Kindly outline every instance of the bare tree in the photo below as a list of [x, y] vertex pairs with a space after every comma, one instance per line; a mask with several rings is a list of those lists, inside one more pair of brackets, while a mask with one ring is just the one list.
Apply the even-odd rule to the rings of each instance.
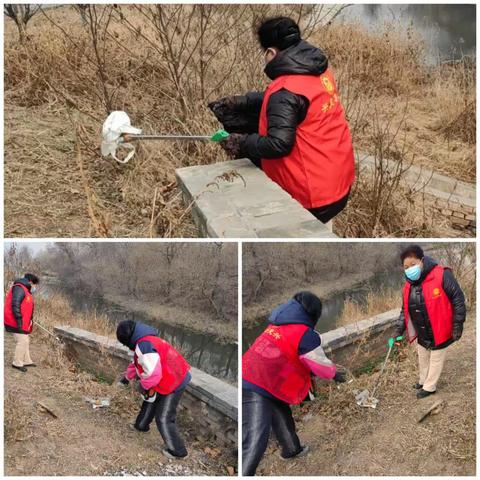
[[28, 38], [26, 31], [28, 23], [31, 19], [40, 9], [42, 5], [22, 4], [4, 4], [4, 14], [8, 17], [12, 19], [15, 23], [17, 27], [19, 35], [19, 39], [21, 43], [25, 43]]
[[77, 5], [73, 5], [80, 15], [82, 22], [83, 26], [87, 26], [89, 22], [88, 23], [87, 13], [89, 6], [88, 4], [75, 4]]

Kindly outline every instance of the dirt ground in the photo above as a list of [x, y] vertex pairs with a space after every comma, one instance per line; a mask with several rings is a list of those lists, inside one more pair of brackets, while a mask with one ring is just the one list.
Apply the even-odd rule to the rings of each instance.
[[[189, 456], [184, 460], [169, 460], [162, 455], [163, 442], [154, 424], [148, 433], [139, 433], [129, 428], [129, 423], [133, 422], [141, 404], [138, 394], [109, 385], [85, 373], [76, 371], [73, 365], [67, 364], [62, 368], [58, 368], [58, 358], [52, 347], [38, 336], [32, 335], [31, 354], [38, 367], [30, 369], [26, 374], [10, 368], [14, 342], [11, 335], [6, 335], [5, 346], [5, 475], [64, 475], [153, 475], [160, 476], [223, 475], [234, 474], [233, 468], [236, 464], [236, 453], [219, 447], [214, 441], [198, 431], [184, 413], [179, 414], [180, 429], [186, 440]], [[96, 397], [112, 397], [111, 408], [94, 410], [84, 400], [84, 396]], [[39, 406], [38, 401], [51, 408], [58, 418], [54, 418]]]
[[[257, 471], [257, 475], [293, 475], [424, 476], [475, 476], [476, 457], [475, 336], [475, 316], [469, 314], [462, 339], [450, 347], [444, 370], [436, 395], [422, 400], [416, 400], [413, 385], [416, 381], [416, 357], [414, 348], [404, 347], [385, 374], [386, 378], [379, 389], [380, 402], [377, 409], [361, 409], [354, 404], [353, 389], [371, 388], [377, 374], [359, 376], [355, 382], [339, 386], [322, 387], [320, 395], [315, 401], [296, 410], [295, 415], [301, 442], [310, 446], [310, 452], [306, 457], [288, 462], [278, 460], [278, 449], [272, 443], [265, 458]], [[421, 414], [438, 400], [444, 400], [444, 406], [438, 414], [427, 417], [422, 423], [418, 423]]]

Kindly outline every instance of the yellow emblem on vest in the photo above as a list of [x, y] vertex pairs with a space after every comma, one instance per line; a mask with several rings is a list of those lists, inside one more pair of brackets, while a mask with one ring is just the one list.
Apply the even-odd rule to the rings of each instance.
[[25, 301], [30, 302], [32, 301], [32, 297], [30, 296], [26, 296], [25, 299]]
[[270, 335], [276, 339], [278, 339], [277, 340], [281, 338], [281, 334], [275, 329], [271, 327], [270, 327], [266, 329], [266, 333]]
[[434, 288], [433, 291], [433, 296], [436, 297], [440, 296], [441, 294], [441, 292], [439, 288]]
[[334, 93], [334, 89], [335, 90], [333, 85], [329, 78], [326, 76], [322, 76], [322, 82], [327, 92], [331, 95]]

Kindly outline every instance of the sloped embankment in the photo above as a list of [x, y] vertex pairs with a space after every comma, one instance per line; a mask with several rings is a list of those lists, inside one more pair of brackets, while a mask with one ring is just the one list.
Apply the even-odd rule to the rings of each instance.
[[[476, 414], [475, 391], [476, 362], [475, 343], [475, 316], [471, 314], [467, 319], [463, 339], [451, 346], [436, 396], [421, 400], [416, 400], [413, 385], [416, 381], [417, 367], [415, 348], [403, 347], [396, 359], [387, 369], [379, 391], [380, 402], [377, 410], [361, 409], [355, 405], [353, 389], [371, 388], [379, 372], [361, 375], [354, 382], [337, 388], [332, 385], [321, 388], [316, 400], [298, 409], [294, 412], [301, 441], [309, 445], [311, 451], [306, 457], [289, 462], [280, 462], [273, 442], [257, 473], [261, 475], [347, 475], [354, 476], [375, 475], [379, 476], [390, 475], [400, 476], [475, 475], [476, 455]], [[421, 424], [418, 419], [432, 404], [440, 399], [444, 400], [444, 406], [437, 415], [428, 416]]]
[[[226, 475], [234, 473], [232, 469], [236, 464], [236, 453], [219, 447], [183, 415], [179, 415], [179, 426], [186, 440], [190, 455], [183, 461], [167, 460], [161, 453], [163, 442], [154, 424], [149, 433], [141, 434], [131, 429], [128, 424], [133, 422], [140, 407], [139, 395], [132, 390], [121, 389], [84, 372], [80, 372], [60, 354], [57, 347], [39, 333], [33, 333], [31, 347], [32, 357], [38, 366], [24, 374], [10, 368], [14, 339], [8, 334], [5, 339], [5, 450], [4, 462], [6, 475], [149, 475], [155, 476]], [[107, 409], [93, 410], [83, 397], [107, 397], [111, 397], [111, 406]], [[57, 418], [46, 412], [37, 402], [49, 407]]]

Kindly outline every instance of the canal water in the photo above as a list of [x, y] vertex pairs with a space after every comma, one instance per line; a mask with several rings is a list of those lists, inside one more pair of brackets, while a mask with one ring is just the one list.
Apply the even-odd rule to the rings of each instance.
[[[398, 305], [392, 305], [392, 309], [400, 306], [401, 293], [401, 288], [404, 283], [404, 275], [402, 270], [379, 273], [372, 277], [368, 280], [357, 284], [349, 289], [337, 292], [326, 298], [321, 298], [323, 306], [322, 311], [322, 316], [317, 325], [316, 330], [321, 333], [337, 328], [337, 322], [341, 317], [345, 303], [348, 299], [361, 305], [365, 305], [369, 293], [390, 288], [398, 288], [399, 292], [399, 301]], [[267, 317], [260, 317], [251, 328], [243, 328], [243, 351], [246, 351], [256, 338], [266, 327], [268, 319]]]
[[132, 311], [117, 305], [108, 303], [99, 298], [76, 295], [54, 287], [54, 281], [47, 286], [42, 286], [42, 296], [58, 292], [68, 296], [74, 310], [84, 312], [97, 312], [103, 314], [115, 325], [124, 320], [134, 320], [151, 325], [158, 330], [160, 337], [166, 340], [182, 353], [191, 365], [210, 374], [215, 377], [225, 380], [233, 384], [237, 383], [238, 363], [237, 351], [238, 345], [234, 342], [228, 342], [216, 338], [210, 333], [205, 333], [160, 321], [141, 313]]
[[453, 3], [447, 4], [355, 4], [345, 8], [334, 22], [358, 22], [372, 30], [377, 30], [387, 28], [388, 23], [400, 25], [406, 29], [410, 27], [424, 39], [426, 50], [426, 62], [430, 65], [434, 65], [440, 62], [461, 59], [464, 55], [476, 56], [476, 5]]

